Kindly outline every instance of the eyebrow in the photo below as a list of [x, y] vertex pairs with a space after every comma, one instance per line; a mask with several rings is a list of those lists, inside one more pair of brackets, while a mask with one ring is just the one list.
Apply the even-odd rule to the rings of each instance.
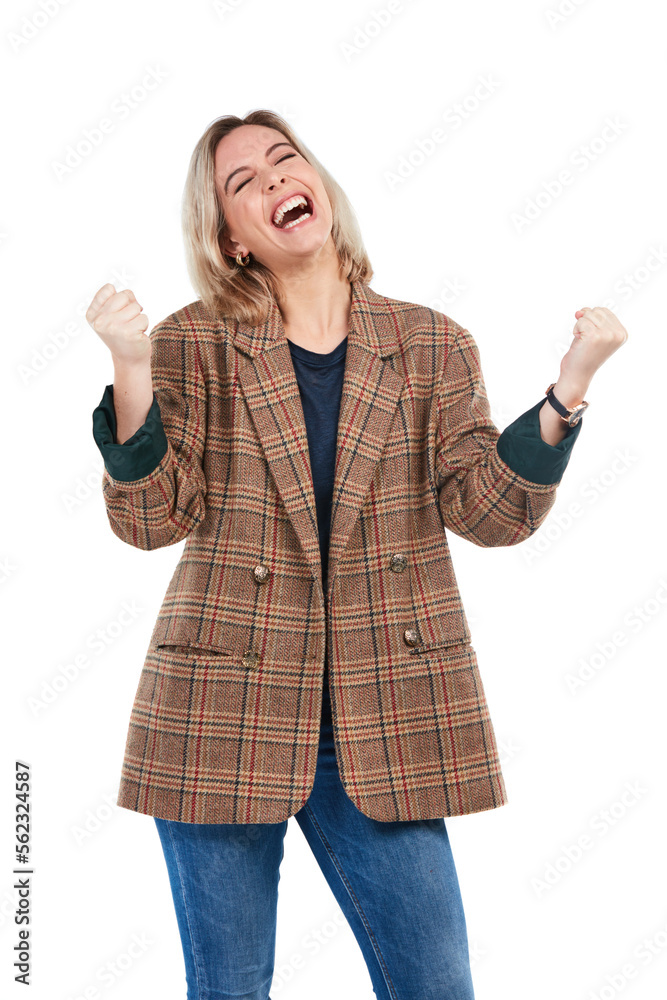
[[[230, 173], [224, 185], [225, 194], [227, 194], [227, 188], [230, 181], [236, 174], [244, 170], [249, 170], [249, 166], [240, 166]], [[288, 146], [293, 149], [291, 142], [278, 142], [269, 147], [266, 151], [266, 158], [277, 148], [283, 146]]]

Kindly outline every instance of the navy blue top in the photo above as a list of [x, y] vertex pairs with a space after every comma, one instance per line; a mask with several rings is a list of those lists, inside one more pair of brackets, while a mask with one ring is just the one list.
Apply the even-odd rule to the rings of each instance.
[[288, 341], [295, 373], [300, 392], [307, 433], [311, 470], [314, 487], [320, 546], [323, 590], [326, 594], [331, 513], [336, 453], [336, 441], [347, 345], [347, 336], [334, 350], [326, 354], [314, 352]]
[[[336, 442], [347, 345], [347, 336], [334, 350], [326, 354], [315, 352], [288, 341], [294, 369], [300, 392], [307, 434], [310, 460], [315, 496], [321, 559], [323, 590], [326, 596], [328, 568], [328, 557], [336, 451]], [[328, 656], [325, 656], [323, 696], [328, 697]]]

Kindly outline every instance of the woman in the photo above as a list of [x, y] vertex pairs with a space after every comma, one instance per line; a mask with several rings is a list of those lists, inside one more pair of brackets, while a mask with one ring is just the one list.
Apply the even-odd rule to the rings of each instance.
[[578, 310], [573, 342], [547, 395], [501, 433], [492, 423], [476, 344], [468, 331], [433, 309], [380, 296], [368, 286], [372, 273], [349, 203], [336, 183], [280, 116], [261, 110], [215, 120], [203, 134], [192, 155], [182, 208], [190, 277], [200, 296], [146, 333], [149, 324], [132, 292], [105, 285], [94, 297], [86, 318], [113, 354], [114, 376], [93, 416], [93, 433], [105, 460], [103, 491], [111, 527], [122, 540], [146, 550], [187, 540], [153, 630], [129, 725], [118, 804], [154, 817], [166, 861], [184, 953], [188, 998], [268, 998], [273, 971], [279, 870], [288, 818], [294, 814], [361, 947], [377, 998], [464, 1000], [473, 997], [465, 918], [444, 817], [498, 807], [507, 801], [496, 743], [444, 528], [483, 546], [516, 544], [535, 532], [548, 513], [577, 435], [592, 374], [628, 335], [606, 308]]

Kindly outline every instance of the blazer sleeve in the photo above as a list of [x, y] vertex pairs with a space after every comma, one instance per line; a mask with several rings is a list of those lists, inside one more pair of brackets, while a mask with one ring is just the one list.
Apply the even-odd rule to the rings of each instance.
[[107, 385], [100, 403], [93, 412], [93, 437], [104, 459], [102, 490], [109, 522], [115, 534], [130, 545], [147, 550], [174, 544], [186, 537], [204, 518], [207, 486], [204, 470], [204, 453], [206, 437], [207, 392], [198, 343], [193, 333], [185, 331], [172, 315], [154, 327], [149, 336], [152, 342], [151, 365], [153, 399], [144, 424], [123, 444], [116, 443], [116, 419], [113, 398], [113, 385]]
[[519, 544], [537, 530], [555, 502], [556, 490], [569, 459], [573, 445], [581, 431], [583, 420], [569, 430], [557, 446], [552, 446], [541, 438], [538, 410], [547, 402], [546, 396], [500, 432], [492, 420], [477, 346], [469, 330], [455, 326], [451, 335], [438, 393], [438, 429], [435, 456], [436, 481], [440, 511], [445, 528], [482, 547]]

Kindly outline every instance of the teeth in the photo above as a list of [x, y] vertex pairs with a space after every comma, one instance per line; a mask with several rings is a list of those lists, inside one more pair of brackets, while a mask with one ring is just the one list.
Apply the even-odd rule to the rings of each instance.
[[280, 205], [273, 218], [273, 223], [279, 227], [285, 213], [291, 209], [301, 205], [307, 208], [307, 201], [303, 195], [295, 195]]
[[311, 217], [311, 213], [306, 212], [293, 221], [282, 227], [283, 231], [284, 231], [294, 226], [302, 221], [307, 218]]

